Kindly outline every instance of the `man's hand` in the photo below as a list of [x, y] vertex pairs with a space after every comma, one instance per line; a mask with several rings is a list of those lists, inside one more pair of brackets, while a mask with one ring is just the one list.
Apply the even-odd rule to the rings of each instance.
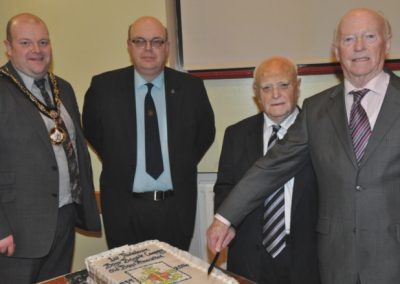
[[235, 232], [234, 228], [227, 225], [217, 219], [216, 220], [215, 217], [213, 222], [209, 227], [207, 231], [207, 241], [209, 250], [214, 254], [223, 250], [231, 241], [235, 236]]
[[15, 248], [14, 240], [12, 235], [10, 235], [0, 240], [0, 253], [2, 254], [6, 254], [7, 256], [11, 256], [14, 254]]

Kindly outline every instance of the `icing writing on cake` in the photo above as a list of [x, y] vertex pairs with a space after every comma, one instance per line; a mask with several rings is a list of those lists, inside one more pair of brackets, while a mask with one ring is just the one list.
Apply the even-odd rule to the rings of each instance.
[[104, 263], [103, 266], [109, 273], [115, 273], [113, 272], [123, 271], [132, 267], [135, 267], [141, 264], [144, 264], [159, 259], [163, 258], [166, 253], [166, 251], [162, 249], [154, 250], [156, 251], [151, 251], [147, 248], [141, 250], [135, 251], [126, 252], [122, 252], [118, 255], [108, 257], [108, 262]]

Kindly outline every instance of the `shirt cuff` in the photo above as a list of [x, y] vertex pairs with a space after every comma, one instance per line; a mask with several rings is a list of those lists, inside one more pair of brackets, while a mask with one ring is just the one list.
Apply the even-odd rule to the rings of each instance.
[[217, 213], [217, 215], [216, 213], [214, 217], [216, 217], [214, 218], [220, 221], [226, 225], [230, 227], [231, 225], [230, 221], [225, 218], [221, 215]]

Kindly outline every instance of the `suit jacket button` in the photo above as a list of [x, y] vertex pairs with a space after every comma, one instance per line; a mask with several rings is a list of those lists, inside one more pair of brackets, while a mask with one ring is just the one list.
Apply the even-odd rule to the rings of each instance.
[[54, 165], [50, 168], [54, 171], [57, 171], [58, 169], [58, 167]]
[[54, 193], [50, 194], [53, 195], [51, 196], [57, 198], [58, 196], [58, 194]]

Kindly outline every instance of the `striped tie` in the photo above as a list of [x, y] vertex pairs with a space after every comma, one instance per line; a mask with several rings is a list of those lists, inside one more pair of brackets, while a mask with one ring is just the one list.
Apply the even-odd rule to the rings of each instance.
[[[284, 188], [283, 186], [277, 190], [264, 201], [264, 222], [262, 238], [262, 243], [265, 248], [270, 255], [274, 258], [284, 249], [286, 245], [285, 238], [286, 234], [285, 227]], [[281, 127], [274, 124], [272, 133], [268, 143], [268, 151], [275, 144], [278, 139], [277, 133]]]
[[353, 103], [350, 114], [350, 122], [349, 126], [352, 138], [353, 147], [358, 165], [363, 158], [368, 141], [371, 134], [371, 130], [368, 118], [366, 113], [364, 109], [361, 104], [362, 99], [369, 91], [369, 89], [361, 89], [363, 90], [353, 91], [349, 93], [353, 95]]

